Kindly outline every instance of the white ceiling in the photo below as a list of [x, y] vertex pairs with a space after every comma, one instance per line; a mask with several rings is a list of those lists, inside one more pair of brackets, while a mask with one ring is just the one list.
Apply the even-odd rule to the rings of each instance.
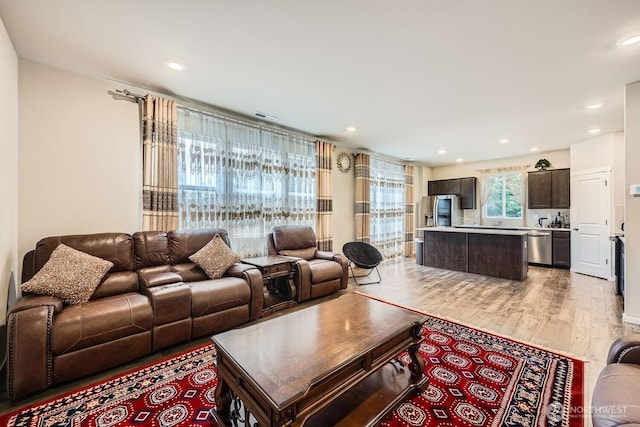
[[[594, 137], [588, 130], [598, 128], [602, 134], [624, 130], [623, 85], [640, 80], [640, 43], [623, 49], [615, 44], [627, 34], [640, 34], [640, 0], [357, 0], [0, 0], [0, 15], [20, 57], [91, 76], [112, 79], [159, 92], [189, 98], [248, 115], [258, 111], [280, 118], [276, 123], [321, 136], [346, 145], [432, 165], [450, 164], [460, 157], [466, 162], [529, 154], [531, 146], [546, 151], [568, 148], [570, 144]], [[166, 68], [166, 60], [182, 60], [188, 69], [179, 73]], [[604, 107], [589, 112], [584, 105], [601, 102]], [[344, 128], [357, 125], [358, 131], [350, 134]], [[509, 144], [498, 144], [501, 138], [509, 138]]]

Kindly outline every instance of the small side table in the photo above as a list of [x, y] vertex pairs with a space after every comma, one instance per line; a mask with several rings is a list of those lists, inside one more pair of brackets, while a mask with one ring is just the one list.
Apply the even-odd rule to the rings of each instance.
[[296, 297], [296, 289], [291, 280], [294, 274], [295, 262], [295, 258], [277, 255], [271, 255], [269, 256], [241, 259], [241, 262], [247, 264], [257, 267], [262, 273], [264, 285], [264, 294], [263, 315], [295, 305]]

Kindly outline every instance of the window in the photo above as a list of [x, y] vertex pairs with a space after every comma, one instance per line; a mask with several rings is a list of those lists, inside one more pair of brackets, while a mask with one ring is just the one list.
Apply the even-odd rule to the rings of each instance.
[[234, 250], [242, 257], [266, 255], [266, 235], [274, 226], [290, 224], [315, 225], [316, 195], [315, 175], [316, 171], [315, 142], [294, 134], [261, 128], [248, 123], [244, 123], [186, 109], [178, 108], [178, 192], [180, 227], [184, 229], [213, 228], [217, 227], [227, 229]]
[[522, 208], [523, 176], [522, 172], [507, 172], [505, 173], [498, 173], [489, 175], [485, 180], [485, 187], [486, 201], [485, 205], [484, 216], [488, 218], [494, 218], [517, 219], [522, 218]]
[[377, 247], [386, 258], [402, 256], [404, 251], [404, 224], [405, 204], [404, 200], [405, 192], [405, 179], [403, 166], [398, 164], [378, 159], [372, 157], [370, 161], [370, 217], [371, 221], [370, 232], [370, 238], [371, 244]]

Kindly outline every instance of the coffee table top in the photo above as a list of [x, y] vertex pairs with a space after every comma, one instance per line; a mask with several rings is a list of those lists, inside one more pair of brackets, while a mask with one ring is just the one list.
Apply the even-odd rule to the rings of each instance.
[[418, 313], [360, 295], [349, 293], [334, 299], [256, 324], [214, 335], [212, 339], [217, 349], [235, 362], [279, 408], [304, 393], [312, 384], [386, 340], [415, 323], [424, 323], [427, 317]]

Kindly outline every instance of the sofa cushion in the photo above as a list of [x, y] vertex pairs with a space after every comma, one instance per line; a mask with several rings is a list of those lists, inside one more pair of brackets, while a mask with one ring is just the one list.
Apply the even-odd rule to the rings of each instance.
[[225, 277], [214, 280], [208, 280], [197, 282], [190, 282], [192, 311], [191, 316], [195, 318], [223, 311], [234, 307], [243, 306], [247, 306], [251, 301], [251, 290], [244, 279], [232, 277]]
[[111, 262], [82, 252], [60, 243], [51, 254], [49, 259], [35, 276], [21, 286], [22, 291], [55, 296], [70, 304], [76, 304], [88, 301], [104, 276], [115, 265]]
[[149, 300], [146, 296], [136, 293], [127, 293], [68, 307], [54, 318], [52, 330], [52, 351], [55, 356], [102, 344], [147, 331], [153, 328], [154, 315]]
[[606, 366], [600, 373], [592, 396], [592, 419], [594, 427], [613, 426], [627, 426], [640, 424], [640, 405], [638, 405], [638, 396], [640, 396], [640, 365], [624, 363], [615, 363]]
[[209, 278], [214, 279], [220, 278], [226, 271], [230, 267], [235, 263], [240, 261], [240, 257], [226, 244], [219, 234], [216, 234], [213, 239], [197, 252], [188, 258], [195, 263], [206, 272]]
[[298, 249], [282, 250], [278, 253], [285, 256], [296, 257], [301, 258], [307, 260], [311, 260], [314, 258], [317, 251], [316, 246], [308, 248], [302, 249]]
[[343, 273], [342, 266], [337, 262], [318, 259], [310, 260], [309, 264], [311, 275], [311, 284], [313, 285], [324, 282], [341, 278]]
[[306, 226], [287, 225], [287, 226], [275, 226], [272, 231], [275, 247], [277, 251], [296, 249], [304, 249], [312, 247], [316, 247], [317, 243], [315, 234], [312, 227]]
[[189, 263], [189, 257], [198, 251], [213, 239], [216, 234], [219, 234], [222, 239], [230, 247], [230, 243], [227, 231], [221, 228], [212, 228], [214, 229], [191, 230], [176, 230], [168, 232], [169, 242], [170, 260], [171, 264], [175, 265], [183, 263]]

